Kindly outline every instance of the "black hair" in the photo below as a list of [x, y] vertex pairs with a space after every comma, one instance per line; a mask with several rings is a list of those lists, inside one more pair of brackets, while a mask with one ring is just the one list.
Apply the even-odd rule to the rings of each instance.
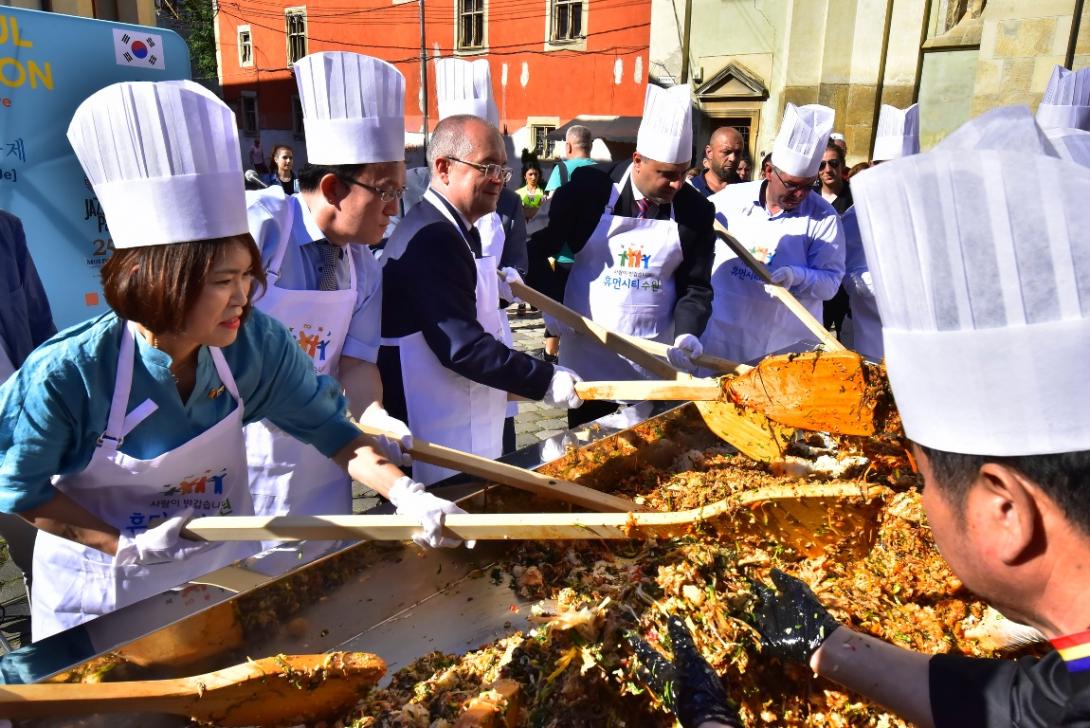
[[1060, 507], [1069, 521], [1086, 534], [1090, 533], [1090, 451], [1085, 451], [1057, 454], [1000, 457], [957, 454], [919, 445], [929, 461], [935, 483], [959, 513], [963, 512], [967, 495], [981, 467], [987, 463], [999, 463], [1019, 472], [1036, 485]]
[[317, 190], [321, 180], [326, 174], [331, 174], [341, 179], [353, 179], [368, 165], [364, 164], [336, 165], [324, 165], [307, 163], [297, 175], [300, 192], [311, 192]]

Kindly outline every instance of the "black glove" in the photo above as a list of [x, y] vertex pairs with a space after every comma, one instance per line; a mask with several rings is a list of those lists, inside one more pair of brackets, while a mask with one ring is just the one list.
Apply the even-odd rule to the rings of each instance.
[[790, 576], [777, 569], [773, 569], [771, 574], [777, 593], [760, 582], [752, 582], [753, 589], [762, 603], [755, 615], [756, 621], [755, 626], [762, 636], [763, 649], [782, 660], [808, 664], [812, 655], [840, 624], [827, 612], [807, 585], [799, 579]]
[[680, 618], [670, 617], [667, 624], [673, 647], [674, 657], [672, 663], [639, 637], [630, 634], [629, 639], [639, 661], [637, 672], [643, 682], [660, 697], [665, 705], [674, 711], [683, 728], [696, 728], [705, 722], [712, 721], [735, 728], [741, 728], [741, 720], [730, 704], [719, 677], [697, 650], [691, 635]]

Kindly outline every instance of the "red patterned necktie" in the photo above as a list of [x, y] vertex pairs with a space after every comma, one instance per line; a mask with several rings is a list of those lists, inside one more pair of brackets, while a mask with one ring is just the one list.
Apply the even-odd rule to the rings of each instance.
[[650, 202], [647, 198], [640, 198], [635, 201], [637, 208], [637, 212], [636, 219], [642, 219], [646, 218]]

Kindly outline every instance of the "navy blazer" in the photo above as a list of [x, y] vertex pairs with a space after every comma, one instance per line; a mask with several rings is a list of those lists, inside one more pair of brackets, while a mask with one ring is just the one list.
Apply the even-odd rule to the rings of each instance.
[[[476, 319], [476, 271], [474, 257], [461, 231], [428, 201], [423, 200], [411, 208], [399, 224], [387, 244], [383, 257], [382, 338], [387, 341], [420, 332], [441, 364], [468, 379], [534, 400], [541, 400], [549, 386], [554, 370], [552, 365], [510, 348], [485, 331]], [[381, 346], [378, 362], [384, 388], [384, 404], [391, 415], [404, 420], [406, 412], [399, 350], [393, 346]]]
[[[714, 257], [715, 239], [713, 226], [715, 211], [714, 206], [690, 185], [684, 183], [671, 204], [658, 207], [657, 219], [669, 219], [672, 205], [678, 226], [683, 259], [674, 275], [677, 298], [674, 309], [674, 334], [702, 335], [711, 313], [712, 289], [710, 280]], [[621, 164], [608, 171], [597, 165], [580, 167], [573, 173], [569, 182], [553, 192], [546, 227], [532, 232], [528, 247], [531, 272], [545, 270], [545, 259], [558, 255], [565, 241], [577, 256], [595, 229], [609, 201], [613, 183], [619, 181], [629, 164]], [[635, 217], [635, 207], [631, 185], [626, 183], [613, 210], [614, 215]], [[544, 290], [549, 290], [532, 277], [531, 284]]]

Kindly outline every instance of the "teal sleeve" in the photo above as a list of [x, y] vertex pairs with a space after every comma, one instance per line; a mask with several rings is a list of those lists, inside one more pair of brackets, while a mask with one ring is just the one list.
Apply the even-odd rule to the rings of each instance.
[[561, 185], [559, 170], [560, 166], [565, 163], [562, 161], [552, 169], [549, 179], [545, 187], [545, 192], [551, 192], [560, 187]]

